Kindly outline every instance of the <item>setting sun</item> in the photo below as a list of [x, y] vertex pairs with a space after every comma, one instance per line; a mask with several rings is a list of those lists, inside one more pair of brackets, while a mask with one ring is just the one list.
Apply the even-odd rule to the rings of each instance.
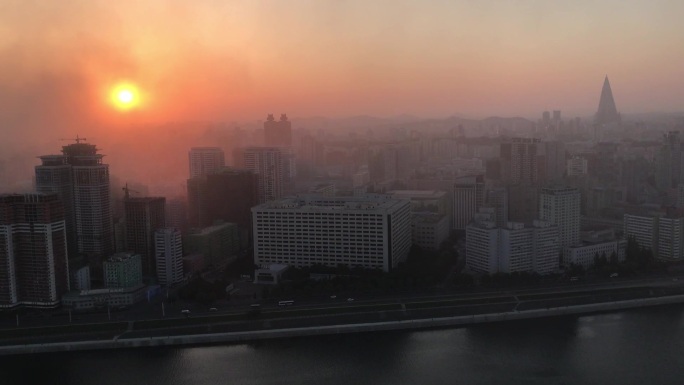
[[140, 101], [139, 92], [136, 86], [128, 83], [122, 83], [114, 87], [111, 93], [111, 100], [114, 106], [118, 109], [124, 111], [130, 110], [134, 108], [138, 107]]

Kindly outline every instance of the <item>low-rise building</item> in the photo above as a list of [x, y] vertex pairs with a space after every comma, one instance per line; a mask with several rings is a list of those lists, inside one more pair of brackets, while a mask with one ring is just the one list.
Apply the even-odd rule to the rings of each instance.
[[203, 254], [206, 266], [211, 265], [215, 267], [224, 266], [236, 258], [240, 247], [238, 226], [233, 223], [217, 223], [219, 224], [197, 230], [194, 230], [182, 239], [185, 254]]
[[125, 253], [118, 253], [103, 262], [104, 278], [105, 288], [126, 288], [138, 286], [142, 284], [142, 260], [139, 254]]
[[254, 283], [261, 284], [269, 284], [276, 285], [280, 283], [280, 280], [284, 272], [288, 270], [288, 265], [278, 264], [272, 264], [265, 268], [260, 268], [255, 271], [255, 279]]
[[83, 310], [99, 308], [118, 308], [131, 306], [144, 300], [147, 296], [147, 287], [142, 284], [131, 287], [121, 288], [111, 288], [90, 290], [72, 291], [66, 294], [62, 298], [62, 304], [67, 308], [75, 310]]

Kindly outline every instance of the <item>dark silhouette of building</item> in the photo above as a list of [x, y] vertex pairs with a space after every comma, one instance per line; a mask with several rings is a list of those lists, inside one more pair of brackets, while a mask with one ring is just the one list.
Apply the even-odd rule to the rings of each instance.
[[226, 169], [215, 174], [207, 176], [207, 205], [209, 219], [212, 223], [217, 220], [235, 223], [242, 228], [247, 229], [251, 228], [251, 208], [258, 204], [258, 179], [256, 174], [248, 170], [232, 169]]
[[190, 228], [202, 228], [212, 225], [217, 221], [231, 222], [238, 225], [241, 241], [247, 242], [251, 233], [251, 208], [259, 204], [259, 176], [252, 171], [239, 169], [226, 168], [214, 174], [188, 180], [188, 212]]
[[208, 226], [210, 221], [207, 215], [207, 208], [206, 206], [207, 200], [206, 196], [207, 180], [206, 176], [199, 176], [201, 177], [192, 178], [187, 180], [187, 210], [188, 228], [199, 228]]
[[17, 194], [0, 196], [0, 308], [21, 305], [29, 307], [57, 307], [63, 294], [69, 291], [69, 278], [65, 219], [64, 214], [64, 206], [57, 193], [53, 194]]
[[272, 147], [292, 147], [292, 132], [291, 123], [288, 119], [286, 114], [281, 114], [280, 121], [275, 121], [273, 114], [268, 114], [267, 120], [264, 124], [264, 134], [265, 146]]
[[96, 146], [82, 141], [86, 140], [77, 137], [75, 143], [62, 147], [62, 155], [41, 156], [42, 164], [35, 167], [37, 192], [57, 194], [64, 204], [68, 238], [74, 244], [69, 251], [70, 257], [83, 256], [89, 261], [96, 272], [101, 271], [102, 261], [114, 252], [114, 244], [109, 169], [102, 161], [104, 155], [98, 154]]
[[127, 192], [124, 201], [126, 235], [126, 251], [140, 255], [142, 262], [142, 269], [143, 275], [150, 276], [154, 275], [156, 262], [154, 233], [158, 229], [166, 227], [165, 206], [165, 197], [130, 197]]
[[595, 117], [595, 122], [600, 125], [615, 123], [620, 123], [621, 119], [616, 107], [608, 77], [606, 75], [602, 89], [598, 110]]

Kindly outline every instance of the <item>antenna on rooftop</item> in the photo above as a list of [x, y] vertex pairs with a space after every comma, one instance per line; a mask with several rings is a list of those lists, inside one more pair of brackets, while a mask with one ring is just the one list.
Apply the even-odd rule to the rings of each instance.
[[75, 138], [61, 138], [57, 140], [64, 141], [74, 141], [78, 144], [81, 144], [79, 143], [84, 142], [88, 139], [86, 138], [82, 138], [78, 136], [78, 133]]

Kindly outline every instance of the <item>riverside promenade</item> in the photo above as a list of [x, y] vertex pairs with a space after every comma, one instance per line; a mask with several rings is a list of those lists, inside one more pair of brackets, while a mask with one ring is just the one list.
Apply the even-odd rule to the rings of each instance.
[[477, 324], [549, 317], [575, 316], [604, 312], [611, 312], [653, 306], [684, 304], [684, 287], [640, 287], [563, 291], [551, 293], [525, 294], [506, 293], [474, 299], [444, 298], [397, 303], [378, 303], [339, 307], [319, 307], [266, 311], [261, 314], [237, 313], [228, 315], [60, 326], [43, 328], [0, 329], [0, 355], [27, 354], [66, 351], [208, 344], [235, 343], [277, 338], [287, 338], [320, 335], [418, 329], [460, 327]]

